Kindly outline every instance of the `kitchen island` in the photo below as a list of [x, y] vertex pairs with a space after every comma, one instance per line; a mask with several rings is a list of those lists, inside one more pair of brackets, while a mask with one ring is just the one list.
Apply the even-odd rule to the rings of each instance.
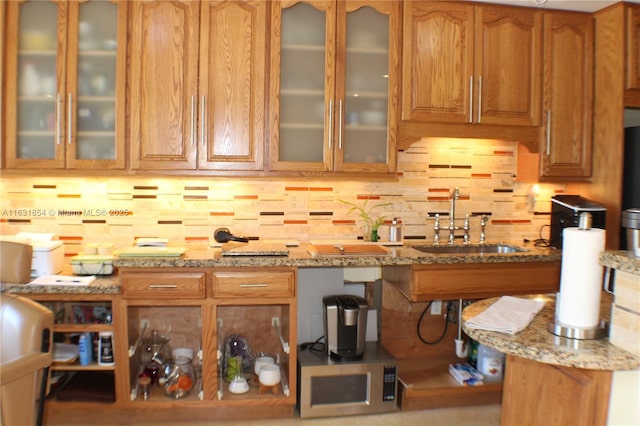
[[[298, 269], [322, 271], [323, 268], [370, 269], [394, 267], [443, 267], [461, 269], [483, 265], [491, 268], [509, 265], [536, 265], [559, 270], [560, 252], [546, 248], [529, 247], [527, 252], [459, 255], [422, 253], [409, 246], [389, 247], [386, 255], [313, 256], [305, 244], [289, 248], [288, 256], [223, 256], [220, 248], [190, 247], [182, 257], [136, 257], [115, 259], [116, 274], [99, 278], [87, 286], [57, 286], [3, 285], [3, 291], [23, 295], [46, 304], [64, 302], [71, 305], [103, 303], [111, 307], [114, 321], [108, 325], [56, 325], [56, 332], [74, 332], [112, 330], [116, 337], [116, 365], [107, 369], [115, 378], [115, 401], [109, 406], [94, 402], [68, 402], [52, 401], [47, 404], [47, 415], [52, 419], [60, 419], [73, 410], [75, 422], [91, 422], [97, 409], [108, 410], [114, 419], [150, 419], [154, 416], [179, 415], [186, 409], [193, 420], [221, 417], [230, 418], [262, 418], [291, 416], [296, 398], [296, 333]], [[184, 400], [169, 401], [162, 395], [155, 396], [149, 401], [141, 401], [136, 393], [137, 355], [130, 357], [130, 349], [140, 335], [139, 325], [147, 318], [154, 324], [167, 318], [174, 318], [177, 324], [184, 322], [190, 330], [200, 330], [191, 336], [188, 331], [172, 340], [172, 345], [193, 344], [201, 339], [203, 378], [200, 392], [194, 392]], [[223, 381], [215, 372], [220, 362], [215, 354], [220, 352], [223, 336], [239, 331], [252, 333], [252, 342], [281, 354], [287, 373], [289, 393], [277, 395], [229, 395]], [[490, 399], [466, 393], [468, 389], [446, 380], [429, 390], [429, 397], [419, 397], [433, 406], [458, 400], [457, 405], [495, 402], [501, 391], [500, 385], [483, 389], [491, 395]], [[402, 361], [398, 373], [412, 389], [420, 391], [419, 383], [414, 384], [414, 363]], [[271, 324], [276, 321], [281, 338], [290, 348], [288, 353], [276, 345], [278, 339], [262, 339], [274, 332]], [[81, 372], [93, 369], [105, 370], [96, 366], [84, 367], [71, 365], [63, 368]], [[390, 329], [382, 327], [381, 343], [386, 346]], [[383, 321], [398, 322], [384, 314], [389, 310], [383, 306]], [[513, 282], [520, 294], [526, 290], [526, 286]], [[248, 320], [252, 327], [233, 328]], [[408, 404], [403, 409], [424, 408], [420, 405]], [[442, 392], [449, 394], [439, 400], [433, 396]], [[423, 365], [430, 364], [424, 357], [418, 357]], [[396, 349], [395, 358], [402, 358], [403, 354]], [[254, 286], [244, 286], [246, 279]], [[67, 265], [62, 273], [70, 274]]]
[[[466, 321], [484, 310], [497, 300], [496, 298], [483, 300], [469, 305], [463, 312], [463, 329], [472, 338], [507, 355], [501, 419], [503, 425], [522, 423], [535, 425], [598, 424], [607, 424], [613, 372], [624, 372], [640, 369], [640, 356], [610, 343], [608, 338], [596, 340], [578, 340], [556, 336], [547, 330], [548, 324], [554, 322], [555, 310], [555, 297], [547, 295], [533, 295], [529, 297], [545, 301], [545, 306], [526, 329], [513, 335], [477, 329], [471, 329], [466, 326]], [[600, 257], [601, 264], [640, 274], [640, 260], [627, 256], [625, 252], [605, 252]], [[613, 296], [602, 292], [600, 320], [610, 321]]]

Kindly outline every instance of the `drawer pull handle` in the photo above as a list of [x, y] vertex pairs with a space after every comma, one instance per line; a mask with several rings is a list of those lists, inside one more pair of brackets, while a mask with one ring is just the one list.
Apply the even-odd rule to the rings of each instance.
[[176, 284], [153, 284], [149, 285], [149, 288], [158, 289], [169, 289], [176, 288], [179, 286]]
[[254, 288], [267, 287], [270, 285], [266, 283], [256, 283], [254, 284], [240, 284], [240, 287], [243, 288]]

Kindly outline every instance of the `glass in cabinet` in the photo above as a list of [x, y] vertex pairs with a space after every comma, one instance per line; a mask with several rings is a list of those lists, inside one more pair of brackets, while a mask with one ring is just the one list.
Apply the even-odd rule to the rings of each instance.
[[92, 0], [82, 2], [27, 1], [9, 3], [7, 13], [7, 33], [17, 41], [7, 45], [5, 61], [8, 81], [16, 83], [7, 85], [4, 108], [6, 119], [6, 166], [12, 168], [124, 168], [124, 102], [124, 51], [126, 32], [126, 2]]
[[395, 170], [395, 95], [397, 91], [399, 24], [399, 2], [346, 1], [342, 2], [283, 2], [273, 8], [272, 25], [281, 27], [280, 31], [274, 31], [272, 50], [272, 69], [280, 71], [272, 73], [272, 145], [270, 157], [271, 170], [326, 171], [389, 172]]

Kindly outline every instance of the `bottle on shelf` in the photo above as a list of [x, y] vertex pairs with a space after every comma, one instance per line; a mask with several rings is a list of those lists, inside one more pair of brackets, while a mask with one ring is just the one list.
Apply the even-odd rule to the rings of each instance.
[[104, 331], [99, 333], [99, 353], [98, 364], [104, 366], [112, 366], [115, 364], [113, 342], [113, 332], [108, 331]]

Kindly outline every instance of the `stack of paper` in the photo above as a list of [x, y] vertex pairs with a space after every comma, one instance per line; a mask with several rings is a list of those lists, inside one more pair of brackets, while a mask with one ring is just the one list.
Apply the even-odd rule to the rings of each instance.
[[35, 279], [27, 284], [32, 285], [68, 286], [87, 286], [95, 280], [96, 276], [78, 276], [56, 275], [44, 275]]

